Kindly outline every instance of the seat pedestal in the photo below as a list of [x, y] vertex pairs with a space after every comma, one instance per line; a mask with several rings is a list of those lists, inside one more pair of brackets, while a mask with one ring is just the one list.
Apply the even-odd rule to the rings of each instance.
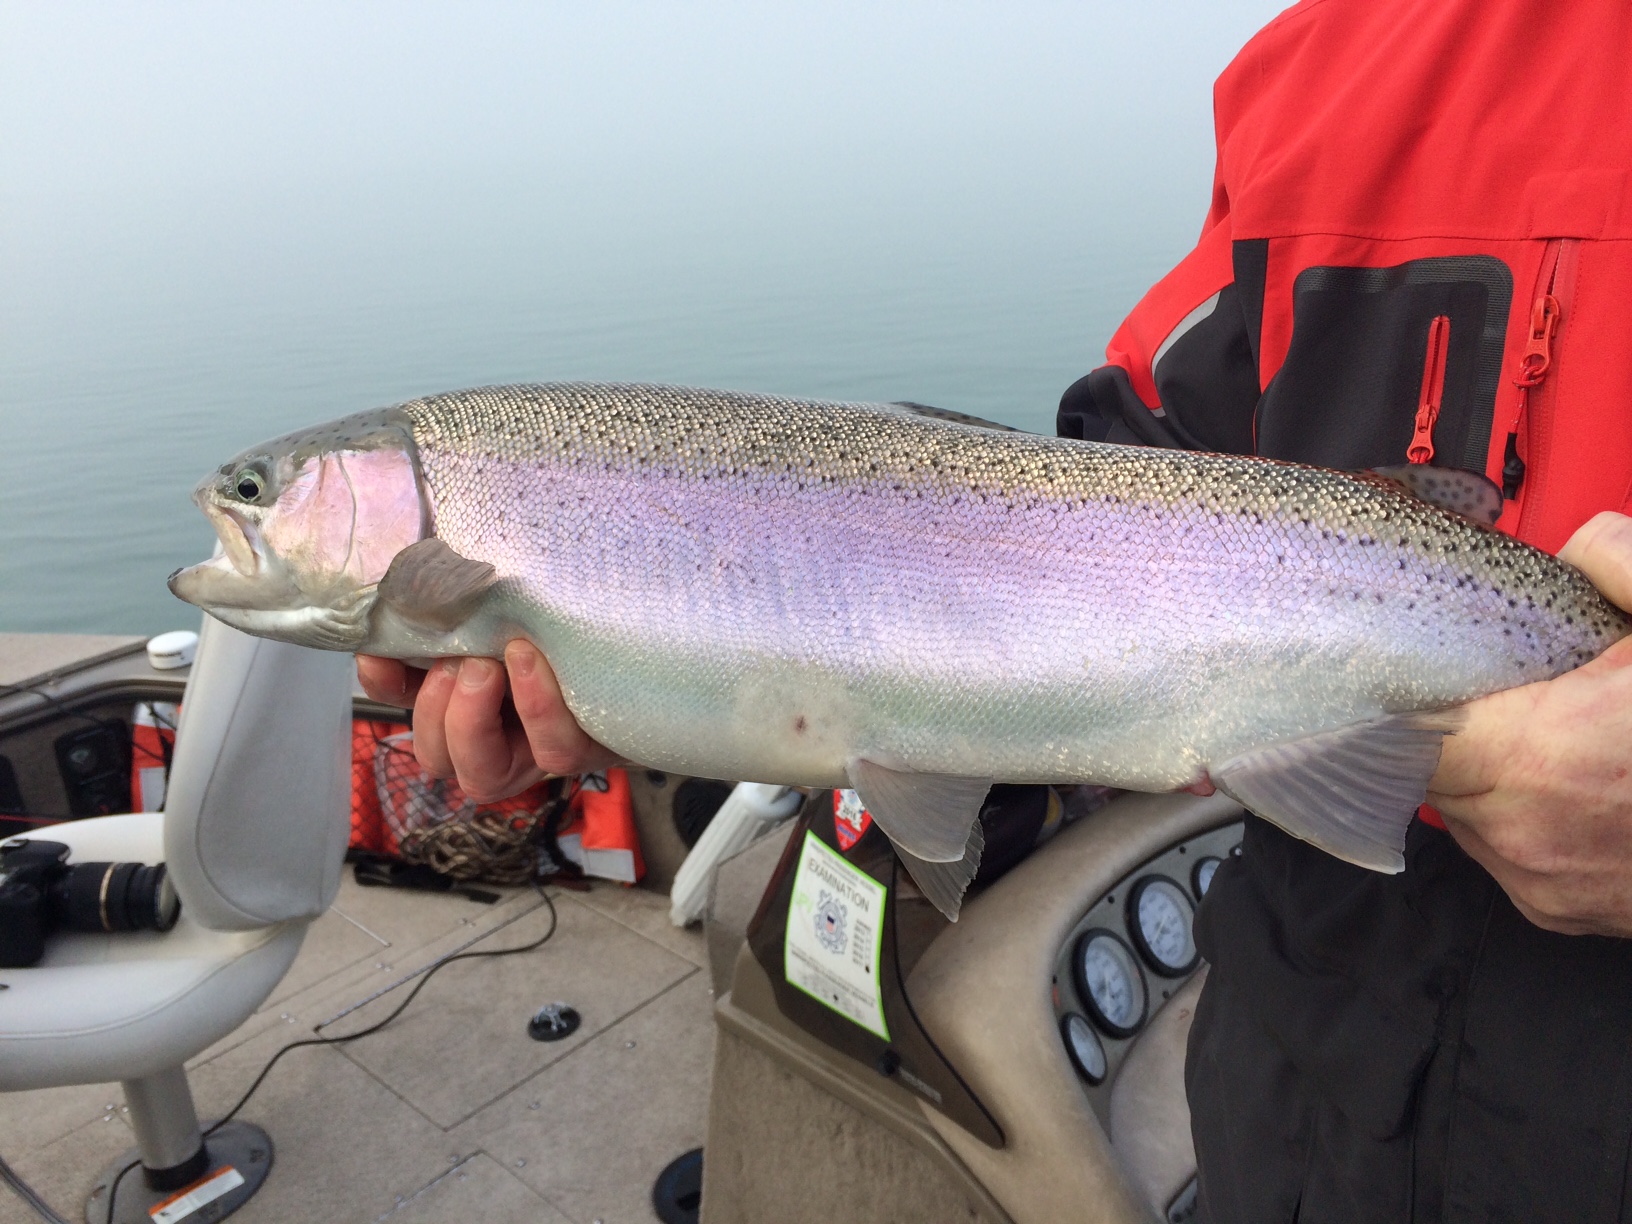
[[236, 1120], [203, 1137], [183, 1068], [178, 1067], [143, 1079], [127, 1081], [123, 1085], [137, 1144], [109, 1165], [99, 1178], [86, 1204], [86, 1224], [154, 1224], [153, 1208], [170, 1200], [191, 1196], [193, 1204], [176, 1203], [177, 1217], [193, 1221], [216, 1221], [229, 1215], [256, 1193], [271, 1169], [273, 1150], [270, 1138], [259, 1126]]
[[[230, 1165], [243, 1179], [243, 1184], [227, 1192], [193, 1215], [186, 1217], [188, 1223], [219, 1220], [237, 1210], [257, 1192], [271, 1168], [273, 1153], [271, 1139], [264, 1130], [253, 1124], [234, 1120], [208, 1137], [209, 1167], [202, 1180]], [[104, 1170], [86, 1203], [86, 1224], [153, 1224], [152, 1207], [175, 1196], [177, 1191], [157, 1191], [149, 1187], [142, 1175], [139, 1150], [132, 1147]], [[109, 1190], [127, 1168], [118, 1185], [112, 1211], [108, 1207]]]

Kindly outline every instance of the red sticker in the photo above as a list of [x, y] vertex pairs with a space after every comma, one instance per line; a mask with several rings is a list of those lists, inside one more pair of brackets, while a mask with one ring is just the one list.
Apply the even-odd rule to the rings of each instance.
[[834, 822], [836, 837], [840, 851], [848, 851], [862, 836], [870, 826], [871, 818], [853, 789], [837, 789], [833, 792]]

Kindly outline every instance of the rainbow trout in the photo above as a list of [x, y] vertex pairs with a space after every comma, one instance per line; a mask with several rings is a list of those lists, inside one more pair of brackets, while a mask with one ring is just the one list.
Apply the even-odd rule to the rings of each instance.
[[249, 449], [202, 480], [194, 495], [223, 544], [217, 557], [171, 576], [174, 593], [246, 632], [316, 647], [416, 659], [458, 654], [499, 655], [510, 638], [530, 638], [551, 661], [571, 710], [589, 734], [635, 763], [685, 774], [856, 790], [930, 899], [953, 917], [982, 849], [978, 811], [992, 782], [1097, 783], [1152, 792], [1213, 785], [1293, 834], [1366, 868], [1400, 871], [1406, 829], [1465, 701], [1576, 668], [1628, 633], [1628, 619], [1567, 564], [1488, 528], [1501, 497], [1480, 476], [1428, 467], [1357, 476], [1269, 460], [1081, 443], [932, 418], [901, 408], [637, 385], [564, 384], [489, 388], [438, 395], [326, 424]]

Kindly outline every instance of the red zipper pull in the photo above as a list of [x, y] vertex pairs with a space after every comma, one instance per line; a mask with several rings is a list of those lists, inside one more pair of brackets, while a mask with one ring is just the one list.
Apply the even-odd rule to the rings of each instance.
[[1537, 297], [1533, 305], [1529, 334], [1514, 381], [1519, 393], [1519, 402], [1514, 425], [1507, 439], [1502, 472], [1504, 498], [1514, 500], [1524, 479], [1526, 464], [1518, 452], [1518, 438], [1523, 431], [1530, 390], [1542, 384], [1550, 369], [1552, 361], [1552, 343], [1561, 319], [1561, 307], [1558, 299], [1549, 292]]
[[1412, 439], [1407, 452], [1408, 462], [1412, 464], [1428, 464], [1434, 457], [1433, 432], [1442, 404], [1450, 321], [1449, 316], [1439, 315], [1432, 320], [1429, 330], [1425, 362]]
[[1526, 389], [1536, 386], [1545, 378], [1552, 361], [1551, 347], [1561, 316], [1560, 302], [1549, 292], [1537, 298], [1533, 306], [1529, 338], [1520, 360], [1519, 370], [1515, 380], [1517, 385]]

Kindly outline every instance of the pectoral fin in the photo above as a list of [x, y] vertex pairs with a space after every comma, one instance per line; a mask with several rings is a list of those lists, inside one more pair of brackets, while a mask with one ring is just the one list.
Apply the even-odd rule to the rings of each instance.
[[493, 565], [463, 557], [440, 539], [426, 538], [403, 549], [395, 556], [378, 586], [379, 599], [405, 620], [442, 631], [452, 630], [466, 619], [498, 578]]
[[956, 863], [929, 862], [897, 848], [899, 857], [924, 895], [950, 921], [957, 922], [963, 896], [978, 870], [984, 847], [983, 827], [977, 817], [971, 825], [963, 856]]
[[1500, 487], [1481, 474], [1460, 469], [1434, 467], [1427, 464], [1407, 464], [1373, 469], [1372, 474], [1400, 485], [1420, 500], [1488, 525], [1494, 525], [1503, 511], [1503, 494]]
[[1406, 832], [1439, 762], [1443, 736], [1459, 729], [1466, 715], [1460, 709], [1434, 713], [1393, 716], [1279, 743], [1245, 753], [1207, 770], [1214, 785], [1249, 809], [1289, 833], [1351, 863], [1390, 874], [1403, 870]]

